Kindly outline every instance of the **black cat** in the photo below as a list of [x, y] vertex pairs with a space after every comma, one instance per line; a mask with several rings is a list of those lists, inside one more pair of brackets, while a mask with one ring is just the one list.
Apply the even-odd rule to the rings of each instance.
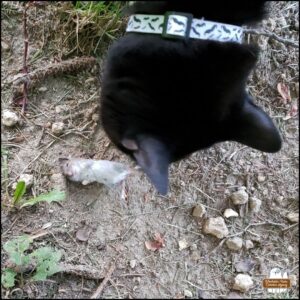
[[[279, 151], [281, 147], [281, 137], [269, 116], [254, 104], [250, 96], [246, 91], [246, 81], [258, 58], [258, 48], [253, 45], [187, 38], [183, 39], [164, 38], [160, 35], [139, 33], [126, 33], [126, 35], [114, 44], [109, 50], [103, 74], [101, 98], [101, 118], [104, 129], [109, 137], [116, 146], [134, 159], [139, 164], [160, 193], [165, 194], [168, 189], [168, 167], [170, 163], [183, 158], [194, 152], [211, 146], [215, 143], [229, 140], [236, 141], [262, 151], [269, 152]], [[194, 18], [235, 25], [249, 24], [261, 20], [265, 13], [265, 1], [142, 1], [135, 4], [128, 10], [132, 14], [141, 13], [163, 15], [167, 11], [193, 14]]]

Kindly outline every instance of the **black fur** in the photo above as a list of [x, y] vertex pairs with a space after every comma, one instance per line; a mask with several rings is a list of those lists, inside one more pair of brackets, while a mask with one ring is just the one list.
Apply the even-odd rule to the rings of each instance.
[[[248, 76], [255, 65], [258, 57], [258, 47], [251, 45], [200, 40], [164, 39], [158, 35], [129, 33], [114, 44], [109, 50], [102, 80], [101, 111], [102, 124], [107, 134], [117, 147], [135, 159], [141, 166], [160, 192], [165, 193], [167, 183], [165, 179], [168, 164], [201, 149], [206, 148], [218, 142], [229, 140], [234, 140], [266, 152], [275, 152], [281, 148], [281, 138], [271, 119], [259, 108], [255, 105], [245, 89]], [[264, 3], [260, 1], [223, 1], [219, 3], [202, 1], [147, 1], [147, 3], [141, 2], [130, 8], [131, 12], [138, 13], [162, 14], [166, 11], [176, 11], [190, 13], [199, 18], [203, 17], [208, 20], [239, 25], [260, 20], [264, 14]], [[124, 140], [133, 142], [134, 146], [128, 146]], [[157, 180], [163, 182], [160, 187]]]

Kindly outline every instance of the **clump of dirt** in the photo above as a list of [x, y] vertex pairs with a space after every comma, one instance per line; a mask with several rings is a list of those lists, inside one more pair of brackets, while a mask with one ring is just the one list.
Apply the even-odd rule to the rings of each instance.
[[[60, 174], [59, 157], [78, 157], [118, 161], [134, 168], [134, 163], [112, 146], [105, 134], [96, 116], [101, 108], [99, 104], [100, 82], [97, 68], [84, 70], [76, 74], [67, 74], [47, 78], [28, 93], [29, 101], [27, 112], [21, 117], [19, 109], [11, 107], [13, 78], [23, 67], [23, 50], [22, 7], [16, 3], [10, 4], [6, 1], [2, 16], [2, 29], [1, 45], [2, 49], [1, 96], [3, 109], [9, 108], [20, 115], [21, 121], [17, 126], [10, 128], [1, 125], [2, 147], [1, 197], [2, 201], [2, 243], [25, 233], [36, 236], [33, 245], [37, 248], [45, 244], [64, 251], [63, 262], [65, 270], [42, 282], [25, 281], [23, 286], [17, 282], [15, 289], [2, 289], [2, 298], [90, 298], [108, 274], [101, 294], [102, 298], [142, 298], [229, 297], [233, 295], [250, 298], [271, 298], [275, 296], [262, 287], [262, 280], [268, 277], [272, 268], [276, 267], [299, 279], [298, 223], [291, 223], [287, 218], [287, 214], [298, 211], [298, 110], [299, 87], [298, 48], [264, 35], [246, 34], [246, 42], [257, 42], [261, 48], [260, 60], [249, 82], [249, 90], [258, 104], [272, 116], [282, 133], [283, 149], [275, 154], [266, 154], [232, 142], [226, 142], [194, 154], [170, 168], [170, 192], [167, 197], [158, 196], [143, 174], [138, 171], [113, 189], [97, 183], [85, 186], [71, 182], [67, 183], [67, 199], [60, 203], [43, 203], [17, 211], [10, 207], [13, 193], [13, 185], [23, 173], [32, 174], [35, 182], [24, 197], [36, 196], [54, 189], [53, 174]], [[32, 71], [61, 60], [53, 35], [58, 21], [49, 9], [35, 8], [28, 10], [29, 20], [39, 20], [39, 27], [29, 21], [29, 65]], [[270, 2], [270, 17], [263, 22], [262, 28], [281, 37], [298, 43], [299, 27], [299, 3], [294, 1], [288, 2]], [[204, 233], [203, 227], [208, 218], [222, 217], [226, 208], [232, 208], [240, 216], [224, 219], [229, 234], [222, 239]], [[243, 293], [233, 291], [234, 280], [241, 271], [251, 276], [253, 283], [250, 289]], [[240, 205], [233, 204], [230, 196], [242, 187], [250, 200]], [[242, 250], [235, 251], [227, 247], [226, 240], [236, 237], [243, 238]], [[299, 286], [298, 281], [286, 292], [287, 298], [299, 298]], [[61, 122], [65, 125], [61, 135], [54, 135], [50, 128], [54, 122]], [[262, 201], [260, 208], [255, 212], [251, 210], [250, 204], [252, 197]], [[205, 214], [192, 216], [194, 206], [204, 207]], [[159, 241], [159, 246], [156, 250], [145, 245]], [[2, 262], [7, 260], [6, 254], [2, 251]]]

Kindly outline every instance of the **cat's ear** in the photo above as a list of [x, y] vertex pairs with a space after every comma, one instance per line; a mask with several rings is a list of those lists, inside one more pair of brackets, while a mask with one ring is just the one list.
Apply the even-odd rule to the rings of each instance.
[[129, 150], [133, 151], [132, 153], [138, 164], [143, 170], [147, 176], [153, 184], [159, 193], [165, 195], [168, 191], [168, 168], [170, 161], [170, 157], [169, 152], [167, 148], [164, 143], [153, 137], [144, 135], [141, 135], [134, 139], [126, 138], [122, 140], [122, 145]]
[[232, 125], [231, 132], [233, 139], [234, 140], [241, 143], [261, 151], [268, 152], [278, 152], [281, 148], [282, 141], [278, 130], [271, 119], [262, 109], [258, 107], [250, 101], [246, 101], [243, 108], [238, 116], [235, 117]]

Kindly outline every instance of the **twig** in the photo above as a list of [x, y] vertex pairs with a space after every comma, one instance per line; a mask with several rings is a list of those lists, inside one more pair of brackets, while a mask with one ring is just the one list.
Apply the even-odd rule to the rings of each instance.
[[90, 266], [81, 265], [77, 265], [67, 264], [65, 263], [60, 265], [61, 267], [61, 272], [86, 278], [90, 279], [99, 280], [103, 279], [104, 277], [104, 275], [102, 271], [99, 271]]
[[111, 276], [115, 269], [115, 263], [112, 263], [112, 264], [109, 269], [104, 279], [101, 283], [97, 289], [92, 295], [90, 298], [91, 299], [97, 299], [101, 294], [106, 284], [110, 279]]
[[161, 222], [160, 222], [161, 224], [176, 228], [180, 230], [183, 230], [190, 233], [197, 235], [202, 237], [203, 235], [200, 233], [193, 231], [187, 229], [179, 226], [167, 223]]
[[291, 225], [286, 228], [285, 228], [280, 231], [284, 232], [298, 225], [298, 223], [294, 223], [296, 224]]
[[214, 202], [215, 202], [215, 199], [214, 199], [208, 195], [199, 188], [193, 185], [194, 188], [199, 191], [205, 196]]
[[294, 40], [285, 39], [277, 35], [276, 34], [265, 30], [266, 31], [259, 31], [252, 29], [244, 29], [245, 34], [246, 33], [260, 35], [266, 36], [275, 40], [277, 40], [277, 41], [296, 48], [299, 48], [299, 46], [298, 42], [292, 41]]
[[38, 84], [43, 80], [49, 76], [58, 75], [65, 73], [72, 73], [81, 71], [92, 67], [98, 63], [94, 57], [79, 57], [72, 59], [60, 62], [61, 63], [50, 64], [49, 66], [41, 68], [26, 74], [18, 76], [13, 82], [13, 96], [16, 100], [20, 95], [20, 87], [22, 84], [26, 84], [26, 87], [31, 88], [35, 87]]

